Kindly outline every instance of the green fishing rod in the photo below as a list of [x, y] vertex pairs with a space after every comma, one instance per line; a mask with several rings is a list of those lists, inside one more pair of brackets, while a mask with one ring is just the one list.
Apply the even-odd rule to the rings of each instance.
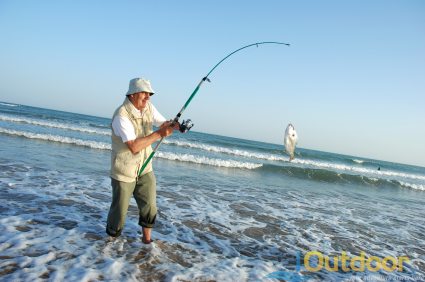
[[[209, 76], [221, 63], [234, 54], [242, 50], [253, 46], [257, 46], [265, 44], [276, 44], [289, 46], [291, 45], [287, 43], [277, 42], [259, 42], [244, 46], [232, 52], [225, 57], [221, 60], [209, 71], [205, 77], [203, 77], [190, 96], [176, 116], [173, 121], [171, 127], [178, 122], [181, 116], [199, 90], [202, 84], [206, 81], [210, 82]], [[164, 138], [163, 136], [153, 150], [149, 156], [145, 161], [139, 171], [138, 176], [140, 176], [143, 171], [152, 159], [162, 142]], [[189, 125], [186, 127], [188, 131], [192, 126], [189, 121]]]

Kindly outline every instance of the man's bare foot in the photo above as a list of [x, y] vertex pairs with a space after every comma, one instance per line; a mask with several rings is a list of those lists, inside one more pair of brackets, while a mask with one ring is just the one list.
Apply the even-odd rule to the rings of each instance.
[[145, 244], [149, 244], [153, 242], [153, 240], [152, 239], [148, 240], [147, 240], [144, 238], [142, 238], [142, 242]]

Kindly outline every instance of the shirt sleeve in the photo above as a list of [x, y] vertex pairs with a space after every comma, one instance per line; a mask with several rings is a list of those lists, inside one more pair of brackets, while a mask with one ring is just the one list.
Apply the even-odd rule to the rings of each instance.
[[130, 141], [135, 140], [136, 136], [135, 131], [133, 125], [129, 119], [125, 117], [117, 116], [115, 116], [112, 122], [112, 127], [114, 134], [120, 137], [124, 143]]
[[167, 120], [166, 119], [158, 110], [157, 110], [153, 104], [151, 104], [152, 108], [153, 120], [153, 125], [158, 127]]

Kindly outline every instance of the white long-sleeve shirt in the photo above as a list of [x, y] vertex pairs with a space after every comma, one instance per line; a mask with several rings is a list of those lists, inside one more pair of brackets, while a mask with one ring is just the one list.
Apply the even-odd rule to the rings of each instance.
[[[124, 143], [130, 141], [135, 140], [137, 136], [136, 135], [135, 130], [131, 121], [126, 117], [116, 115], [112, 122], [112, 127], [114, 134], [120, 137]], [[153, 104], [151, 104], [153, 117], [153, 125], [159, 126], [166, 121], [165, 117], [155, 108]], [[138, 110], [132, 105], [132, 110], [134, 115], [138, 116], [142, 115], [142, 112]]]

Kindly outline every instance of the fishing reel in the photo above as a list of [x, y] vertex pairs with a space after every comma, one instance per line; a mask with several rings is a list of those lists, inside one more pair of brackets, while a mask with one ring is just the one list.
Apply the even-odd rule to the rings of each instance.
[[181, 133], [185, 133], [189, 131], [194, 125], [190, 119], [186, 119], [188, 120], [184, 120], [179, 126], [179, 130]]

